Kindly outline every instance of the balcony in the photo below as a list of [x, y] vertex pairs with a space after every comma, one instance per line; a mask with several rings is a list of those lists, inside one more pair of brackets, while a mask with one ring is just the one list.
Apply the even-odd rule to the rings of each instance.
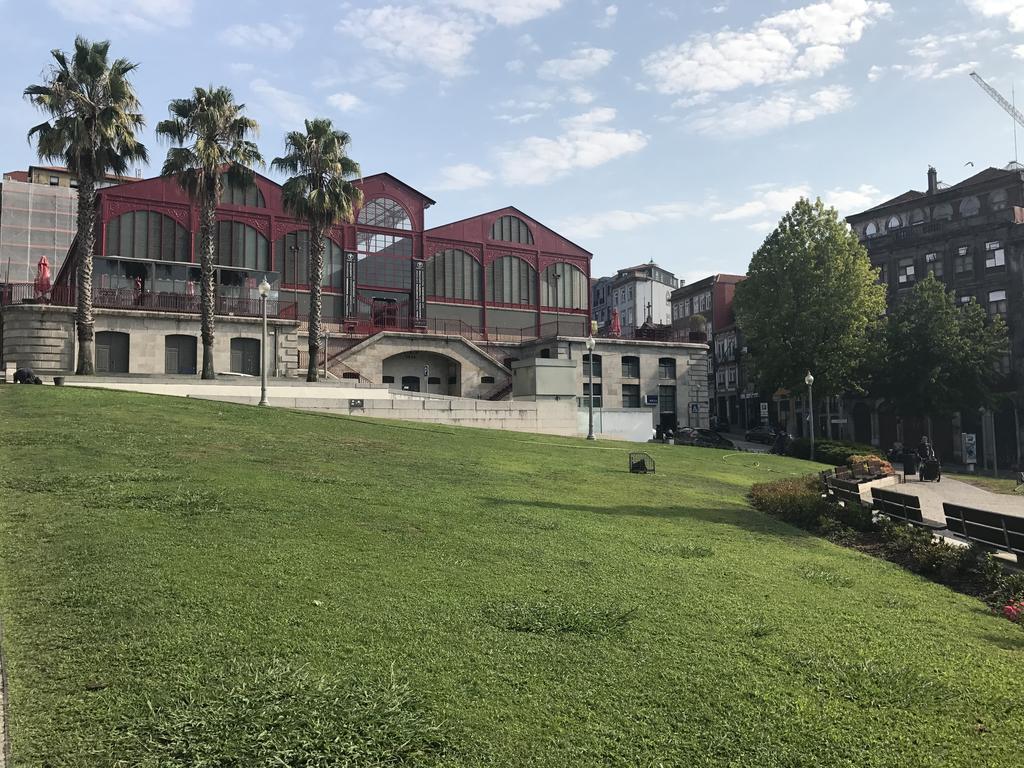
[[890, 231], [885, 234], [862, 239], [862, 243], [871, 251], [893, 249], [920, 240], [954, 234], [962, 234], [967, 230], [982, 229], [1010, 225], [1024, 224], [1024, 208], [1014, 206], [1006, 209], [965, 219], [954, 219], [920, 223]]

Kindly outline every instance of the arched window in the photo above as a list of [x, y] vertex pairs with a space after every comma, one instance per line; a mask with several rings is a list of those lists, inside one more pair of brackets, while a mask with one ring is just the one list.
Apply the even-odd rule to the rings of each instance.
[[878, 228], [875, 222], [869, 222], [865, 228], [865, 235], [870, 238], [877, 236], [878, 232]]
[[933, 213], [933, 218], [935, 221], [948, 220], [952, 218], [953, 214], [952, 206], [948, 203], [943, 203], [936, 206]]
[[470, 254], [458, 249], [447, 249], [434, 254], [425, 264], [426, 297], [440, 297], [470, 301], [479, 301], [481, 296], [481, 267], [478, 261]]
[[[274, 247], [275, 253], [275, 262], [282, 273], [282, 283], [289, 285], [307, 286], [309, 281], [308, 273], [309, 255], [309, 233], [306, 229], [286, 234], [277, 240]], [[343, 290], [343, 280], [344, 250], [330, 238], [325, 238], [323, 278], [321, 284], [324, 288]]]
[[591, 366], [593, 377], [602, 377], [602, 356], [598, 354], [584, 354], [582, 359], [583, 365], [583, 375], [588, 377], [591, 373]]
[[542, 302], [545, 307], [550, 307], [587, 310], [589, 294], [586, 277], [582, 271], [573, 265], [563, 262], [558, 262], [545, 269], [542, 275]]
[[507, 255], [496, 260], [487, 266], [487, 297], [490, 302], [497, 303], [536, 306], [536, 271], [529, 263], [515, 256]]
[[379, 197], [367, 201], [360, 210], [357, 217], [357, 223], [370, 226], [402, 230], [411, 230], [412, 226], [410, 218], [406, 210], [396, 201], [387, 197]]
[[926, 218], [924, 210], [920, 209], [916, 209], [910, 214], [909, 221], [911, 225], [921, 224], [925, 222]]
[[501, 241], [533, 245], [534, 241], [532, 234], [526, 222], [515, 216], [508, 215], [498, 218], [492, 225], [490, 231], [490, 239]]
[[266, 207], [264, 195], [254, 182], [244, 187], [233, 184], [225, 177], [221, 198], [221, 204], [238, 206], [262, 208]]
[[269, 271], [269, 247], [267, 239], [254, 228], [240, 222], [226, 221], [217, 221], [217, 236], [215, 242], [215, 263], [220, 265], [260, 271]]
[[973, 196], [966, 198], [960, 203], [959, 212], [961, 217], [972, 217], [978, 215], [980, 212], [980, 200], [976, 197]]
[[902, 224], [901, 220], [898, 216], [893, 215], [889, 219], [886, 226], [888, 231], [895, 230], [901, 228]]
[[659, 359], [659, 379], [676, 379], [676, 360], [673, 358], [664, 357]]
[[622, 368], [622, 378], [640, 378], [640, 360], [638, 356], [623, 356], [621, 360]]
[[122, 215], [108, 222], [106, 230], [106, 255], [143, 259], [186, 262], [190, 261], [188, 234], [187, 230], [168, 216], [154, 211], [133, 211]]

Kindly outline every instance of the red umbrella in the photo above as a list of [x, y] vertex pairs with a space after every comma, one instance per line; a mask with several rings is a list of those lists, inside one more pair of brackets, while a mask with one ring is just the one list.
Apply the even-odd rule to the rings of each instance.
[[622, 328], [621, 325], [621, 320], [619, 312], [617, 309], [613, 309], [611, 317], [611, 326], [610, 335], [614, 337], [620, 337]]
[[50, 267], [46, 256], [42, 256], [39, 261], [37, 267], [37, 276], [34, 282], [35, 291], [37, 299], [41, 298], [50, 292], [51, 288], [51, 284]]

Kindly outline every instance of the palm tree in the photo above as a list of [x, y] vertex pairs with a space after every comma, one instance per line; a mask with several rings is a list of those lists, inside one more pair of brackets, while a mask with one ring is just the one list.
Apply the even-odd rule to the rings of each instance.
[[156, 127], [156, 134], [172, 143], [162, 169], [162, 174], [176, 176], [182, 188], [200, 208], [201, 322], [203, 346], [202, 380], [216, 378], [213, 360], [215, 299], [214, 268], [216, 240], [216, 210], [220, 202], [225, 178], [233, 185], [245, 188], [253, 184], [253, 165], [263, 165], [263, 159], [256, 145], [248, 138], [258, 133], [258, 122], [244, 115], [245, 105], [236, 103], [229, 88], [211, 86], [207, 89], [195, 87], [191, 98], [171, 100], [169, 107], [170, 118], [162, 121]]
[[133, 163], [148, 161], [147, 151], [135, 135], [145, 124], [140, 111], [140, 103], [128, 76], [139, 66], [120, 57], [111, 63], [108, 58], [110, 41], [92, 43], [81, 37], [76, 37], [73, 55], [57, 49], [51, 51], [54, 63], [42, 84], [27, 86], [23, 96], [52, 119], [32, 128], [28, 134], [29, 141], [36, 140], [38, 156], [42, 161], [63, 163], [78, 181], [77, 235], [76, 239], [77, 281], [76, 322], [79, 344], [76, 374], [88, 375], [94, 374], [94, 322], [92, 300], [93, 251], [95, 244], [95, 202], [96, 182], [109, 174], [125, 175]]
[[355, 210], [362, 205], [362, 191], [352, 182], [360, 173], [359, 165], [347, 155], [351, 140], [347, 133], [335, 129], [328, 118], [305, 120], [305, 132], [294, 131], [285, 136], [286, 154], [273, 160], [271, 165], [274, 169], [293, 174], [283, 185], [283, 203], [296, 217], [308, 222], [310, 229], [309, 280], [310, 300], [309, 323], [309, 358], [307, 381], [317, 382], [322, 310], [322, 287], [326, 230], [341, 222], [352, 222]]

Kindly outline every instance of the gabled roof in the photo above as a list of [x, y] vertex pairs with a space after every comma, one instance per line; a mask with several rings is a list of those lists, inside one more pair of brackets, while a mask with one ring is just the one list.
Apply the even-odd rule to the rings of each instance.
[[904, 205], [921, 199], [930, 198], [944, 199], [949, 196], [954, 196], [966, 192], [969, 188], [987, 183], [1005, 177], [1020, 177], [1020, 171], [1012, 169], [1002, 169], [994, 167], [989, 167], [953, 185], [939, 188], [932, 196], [918, 190], [910, 190], [898, 196], [864, 211], [851, 215], [846, 219], [854, 219], [893, 207]]
[[865, 214], [872, 213], [890, 206], [894, 206], [904, 204], [916, 199], [926, 196], [925, 193], [914, 190], [910, 190], [892, 199], [882, 203], [855, 215], [860, 216]]
[[436, 201], [400, 179], [387, 172], [383, 172], [361, 177], [360, 181], [364, 182], [376, 178], [387, 178], [401, 185], [422, 199], [426, 203], [425, 207], [429, 207], [436, 204]]
[[475, 220], [501, 215], [514, 215], [527, 221], [538, 228], [561, 240], [589, 257], [594, 256], [591, 252], [535, 219], [514, 206], [508, 206], [468, 217], [425, 230], [424, 236], [445, 237], [444, 230]]

